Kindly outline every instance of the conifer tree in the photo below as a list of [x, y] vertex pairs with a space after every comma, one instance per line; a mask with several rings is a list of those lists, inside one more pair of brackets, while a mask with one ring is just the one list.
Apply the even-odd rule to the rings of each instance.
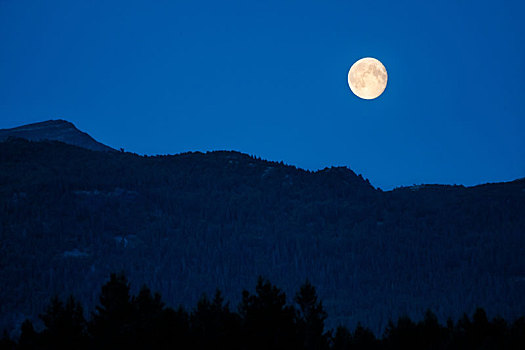
[[92, 315], [92, 320], [89, 326], [90, 332], [98, 344], [115, 344], [115, 346], [123, 347], [133, 344], [133, 340], [135, 335], [135, 329], [133, 329], [134, 317], [133, 306], [131, 302], [129, 283], [123, 273], [119, 274], [111, 274], [110, 279], [106, 284], [102, 286], [99, 299], [100, 305], [96, 306], [96, 310]]
[[41, 334], [42, 342], [47, 348], [62, 349], [84, 349], [87, 345], [86, 322], [83, 313], [83, 309], [80, 303], [75, 300], [73, 296], [69, 296], [65, 305], [58, 297], [54, 297], [44, 314], [40, 315], [45, 327]]
[[259, 276], [256, 288], [256, 294], [252, 295], [247, 291], [243, 291], [241, 304], [239, 308], [243, 323], [243, 342], [245, 347], [251, 349], [289, 349], [297, 347], [297, 330], [295, 322], [295, 308], [286, 305], [286, 296], [284, 292]]
[[315, 287], [307, 280], [300, 288], [299, 292], [295, 295], [295, 301], [299, 306], [298, 319], [297, 321], [299, 333], [303, 343], [304, 349], [311, 350], [316, 349], [327, 349], [329, 345], [329, 334], [324, 332], [324, 322], [327, 316], [322, 304], [318, 299]]

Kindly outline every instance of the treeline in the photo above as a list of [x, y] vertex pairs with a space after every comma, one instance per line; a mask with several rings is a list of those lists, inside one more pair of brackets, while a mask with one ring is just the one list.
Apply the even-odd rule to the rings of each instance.
[[111, 274], [109, 281], [102, 286], [98, 305], [87, 320], [80, 303], [71, 296], [64, 302], [55, 296], [40, 318], [44, 326], [40, 331], [35, 330], [32, 322], [27, 320], [22, 324], [20, 336], [15, 342], [5, 332], [0, 344], [0, 349], [158, 349], [314, 349], [322, 350], [369, 349], [487, 349], [523, 349], [525, 345], [525, 316], [510, 323], [501, 318], [488, 319], [484, 309], [477, 309], [471, 319], [466, 314], [456, 323], [450, 319], [443, 326], [431, 311], [427, 311], [422, 321], [416, 322], [407, 317], [402, 317], [395, 323], [390, 321], [382, 337], [378, 339], [372, 331], [358, 324], [353, 332], [342, 325], [335, 330], [326, 330], [324, 322], [327, 315], [322, 303], [318, 298], [315, 287], [307, 281], [301, 286], [290, 305], [282, 290], [260, 277], [257, 283], [254, 295], [244, 289], [237, 311], [232, 310], [218, 289], [212, 300], [203, 295], [194, 309], [188, 312], [181, 305], [177, 310], [166, 306], [158, 293], [153, 293], [145, 284], [136, 295], [131, 295], [130, 286], [124, 274]]

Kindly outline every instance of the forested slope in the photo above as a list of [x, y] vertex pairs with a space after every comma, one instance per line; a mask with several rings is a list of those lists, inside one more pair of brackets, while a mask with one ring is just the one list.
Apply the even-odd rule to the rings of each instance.
[[271, 279], [291, 296], [307, 278], [316, 286], [329, 314], [328, 325], [332, 327], [341, 323], [353, 328], [358, 320], [378, 333], [390, 319], [406, 314], [417, 319], [430, 307], [440, 318], [474, 312], [476, 307], [484, 307], [490, 317], [498, 314], [510, 320], [525, 311], [525, 180], [474, 187], [427, 185], [382, 192], [347, 168], [332, 168], [312, 172], [234, 152], [186, 153], [173, 156], [144, 157], [124, 152], [96, 152], [57, 142], [29, 142], [17, 138], [0, 144], [0, 327], [20, 324], [24, 319], [41, 313], [53, 295], [76, 295], [88, 309], [98, 301], [98, 289], [110, 272], [124, 270], [135, 287], [145, 283], [161, 293], [168, 305], [194, 305], [203, 291], [211, 294], [218, 287], [234, 305], [242, 288], [254, 284], [258, 275]]

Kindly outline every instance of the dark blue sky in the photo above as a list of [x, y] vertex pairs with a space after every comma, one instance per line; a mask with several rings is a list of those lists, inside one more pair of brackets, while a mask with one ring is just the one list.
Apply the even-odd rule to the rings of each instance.
[[[474, 184], [510, 180], [525, 176], [525, 27], [523, 23], [524, 1], [307, 1], [303, 0], [251, 1], [44, 1], [0, 0], [0, 129], [60, 117], [70, 121], [105, 144], [141, 154], [170, 154], [193, 150], [236, 150], [310, 169], [344, 164], [383, 189], [422, 183]], [[385, 93], [376, 100], [366, 101], [353, 96], [347, 84], [347, 72], [353, 62], [368, 55], [380, 59], [386, 67], [390, 78]]]

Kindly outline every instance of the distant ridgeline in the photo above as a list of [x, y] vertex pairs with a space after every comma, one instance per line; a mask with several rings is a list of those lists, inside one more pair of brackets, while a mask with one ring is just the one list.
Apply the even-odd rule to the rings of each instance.
[[110, 147], [96, 141], [89, 135], [79, 130], [71, 123], [64, 120], [59, 119], [24, 125], [19, 127], [8, 129], [0, 129], [0, 142], [5, 141], [9, 138], [22, 138], [28, 140], [34, 141], [51, 140], [58, 141], [96, 151], [116, 151]]
[[173, 307], [195, 305], [203, 291], [211, 296], [218, 287], [231, 305], [238, 305], [241, 290], [256, 283], [257, 276], [266, 277], [291, 296], [307, 278], [315, 285], [328, 313], [327, 324], [331, 329], [340, 324], [353, 328], [358, 321], [380, 335], [390, 320], [405, 315], [417, 320], [430, 308], [443, 323], [448, 316], [458, 320], [466, 311], [470, 316], [478, 306], [484, 308], [490, 318], [499, 315], [510, 321], [525, 314], [525, 180], [471, 187], [431, 185], [382, 192], [347, 168], [330, 168], [312, 172], [234, 152], [186, 153], [173, 156], [144, 157], [124, 152], [99, 152], [55, 141], [36, 142], [10, 137], [0, 144], [0, 328], [19, 327], [27, 316], [36, 322], [53, 295], [65, 297], [72, 293], [90, 311], [98, 301], [99, 288], [112, 271], [125, 271], [133, 286], [147, 285], [161, 293], [166, 303]]

